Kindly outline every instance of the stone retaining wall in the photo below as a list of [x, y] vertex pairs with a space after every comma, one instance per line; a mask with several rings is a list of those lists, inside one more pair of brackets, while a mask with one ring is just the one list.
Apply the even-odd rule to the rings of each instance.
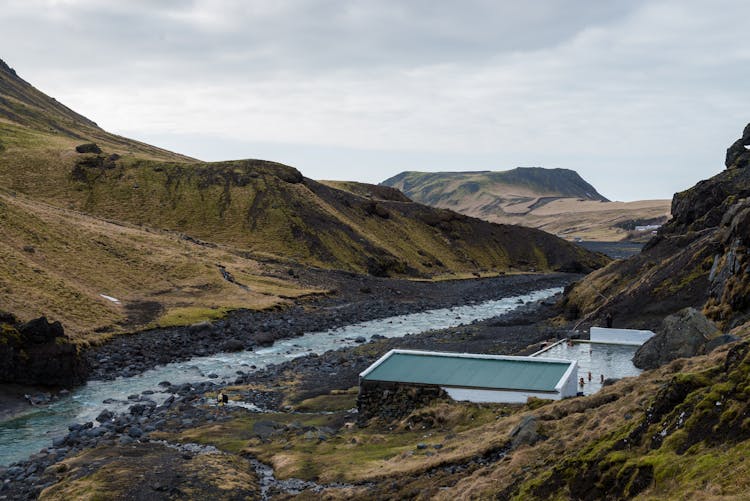
[[388, 421], [398, 420], [408, 415], [417, 408], [422, 407], [437, 399], [449, 399], [448, 394], [437, 385], [423, 385], [400, 383], [367, 381], [363, 381], [360, 385], [357, 403], [358, 411], [358, 424], [364, 424], [375, 416]]

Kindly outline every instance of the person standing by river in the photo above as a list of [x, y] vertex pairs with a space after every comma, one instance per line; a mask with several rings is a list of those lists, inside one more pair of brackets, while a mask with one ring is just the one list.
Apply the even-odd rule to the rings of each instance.
[[228, 402], [228, 396], [222, 391], [224, 390], [220, 390], [217, 395], [216, 400], [217, 398], [217, 407], [219, 410], [220, 413], [222, 409]]

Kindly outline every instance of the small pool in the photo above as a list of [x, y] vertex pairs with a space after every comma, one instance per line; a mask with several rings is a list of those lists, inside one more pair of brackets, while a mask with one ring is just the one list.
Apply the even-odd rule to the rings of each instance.
[[[601, 389], [601, 375], [605, 378], [619, 378], [639, 375], [642, 371], [633, 365], [632, 359], [639, 346], [582, 342], [575, 342], [570, 346], [566, 341], [551, 347], [547, 350], [533, 356], [541, 358], [556, 358], [578, 361], [578, 377], [584, 377], [583, 389], [579, 385], [579, 390], [588, 395], [595, 393]], [[589, 372], [591, 373], [591, 381], [587, 380]]]

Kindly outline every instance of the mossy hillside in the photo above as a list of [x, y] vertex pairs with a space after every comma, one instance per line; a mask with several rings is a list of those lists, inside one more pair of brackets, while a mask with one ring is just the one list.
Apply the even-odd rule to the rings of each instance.
[[[281, 256], [317, 266], [340, 268], [363, 272], [371, 271], [373, 264], [385, 274], [424, 276], [448, 272], [476, 272], [512, 269], [545, 271], [570, 267], [586, 270], [602, 264], [602, 259], [540, 232], [513, 227], [503, 227], [406, 202], [380, 201], [333, 189], [303, 178], [295, 169], [278, 164], [253, 160], [212, 163], [160, 162], [125, 156], [100, 166], [90, 164], [92, 155], [59, 154], [58, 171], [50, 170], [44, 177], [16, 179], [9, 185], [19, 191], [45, 193], [45, 199], [59, 206], [69, 206], [102, 217], [183, 232], [200, 239], [239, 247], [257, 254]], [[109, 157], [107, 150], [100, 157]], [[59, 176], [69, 168], [63, 179]]]
[[727, 350], [723, 363], [712, 366], [696, 374], [680, 374], [672, 378], [657, 394], [641, 419], [621, 427], [602, 439], [595, 441], [579, 452], [569, 454], [555, 465], [551, 472], [543, 478], [529, 482], [520, 488], [521, 497], [530, 495], [543, 498], [557, 493], [577, 498], [594, 498], [604, 496], [628, 498], [643, 494], [646, 499], [684, 499], [696, 492], [705, 491], [713, 495], [738, 496], [750, 487], [749, 467], [744, 462], [750, 443], [750, 392], [750, 345], [744, 343]]
[[[95, 341], [107, 336], [100, 332], [116, 333], [160, 324], [173, 325], [210, 319], [236, 308], [266, 308], [315, 291], [296, 285], [291, 278], [283, 280], [263, 275], [274, 270], [268, 266], [239, 255], [231, 249], [209, 246], [183, 239], [177, 234], [112, 223], [73, 211], [60, 209], [17, 195], [0, 194], [0, 306], [26, 320], [43, 315], [62, 322], [68, 332], [78, 339]], [[223, 279], [217, 263], [223, 265], [245, 289]], [[121, 303], [113, 303], [100, 294], [116, 298]], [[141, 312], [145, 303], [150, 315]]]
[[[549, 169], [534, 167], [530, 168], [516, 168], [508, 171], [440, 172], [434, 173], [407, 171], [384, 181], [382, 184], [400, 189], [412, 200], [438, 207], [450, 208], [477, 205], [477, 200], [483, 200], [489, 211], [485, 215], [491, 214], [492, 210], [502, 212], [502, 205], [525, 198], [532, 202], [538, 197], [571, 197], [585, 199], [607, 201], [590, 184], [586, 182], [574, 171], [566, 169]], [[521, 192], [523, 196], [516, 195]]]
[[[337, 482], [359, 482], [383, 479], [395, 475], [421, 471], [466, 455], [468, 450], [481, 455], [486, 449], [501, 446], [488, 430], [480, 430], [481, 438], [466, 445], [467, 438], [485, 425], [497, 423], [498, 415], [507, 415], [507, 406], [464, 404], [437, 404], [413, 414], [395, 426], [386, 423], [357, 428], [345, 420], [352, 416], [346, 412], [329, 409], [298, 414], [288, 413], [266, 413], [258, 415], [237, 417], [221, 423], [211, 424], [179, 433], [158, 435], [168, 439], [212, 445], [232, 454], [251, 454], [262, 461], [274, 465], [277, 478], [298, 478], [326, 483]], [[276, 431], [262, 438], [253, 431], [255, 423], [273, 423]], [[503, 424], [503, 430], [515, 422], [512, 418]], [[333, 398], [335, 408], [341, 403]]]
[[58, 482], [41, 492], [39, 499], [65, 501], [73, 499], [154, 499], [156, 495], [168, 493], [159, 491], [160, 486], [178, 485], [178, 490], [169, 492], [170, 496], [192, 499], [208, 499], [225, 500], [243, 498], [251, 499], [259, 497], [260, 491], [257, 477], [248, 461], [240, 457], [221, 454], [204, 454], [193, 457], [186, 457], [177, 450], [158, 444], [151, 443], [132, 446], [107, 446], [85, 451], [80, 455], [52, 466], [49, 471]]
[[[100, 128], [96, 123], [70, 109], [55, 99], [43, 93], [21, 78], [4, 62], [0, 60], [0, 132], [0, 142], [8, 152], [17, 153], [19, 148], [28, 148], [31, 135], [38, 148], [40, 140], [48, 148], [62, 141], [77, 144], [85, 142], [95, 142], [115, 150], [119, 153], [129, 153], [148, 158], [158, 158], [164, 160], [190, 160], [189, 158], [156, 147], [108, 133]], [[25, 136], [21, 144], [13, 136]], [[15, 130], [9, 133], [9, 127]]]
[[[93, 123], [33, 88], [4, 64], [0, 69], [0, 144], [0, 186], [59, 207], [70, 208], [115, 221], [179, 231], [208, 242], [230, 245], [259, 256], [292, 260], [316, 266], [412, 277], [516, 269], [544, 271], [569, 267], [587, 269], [603, 264], [603, 259], [563, 245], [554, 239], [528, 235], [522, 230], [492, 229], [467, 219], [459, 220], [440, 213], [416, 209], [393, 189], [348, 183], [344, 192], [304, 179], [295, 169], [275, 163], [253, 160], [205, 163], [105, 132]], [[100, 147], [102, 153], [76, 153], [75, 146], [92, 141]], [[547, 259], [538, 261], [535, 250], [540, 249]], [[422, 248], [409, 243], [412, 236]]]

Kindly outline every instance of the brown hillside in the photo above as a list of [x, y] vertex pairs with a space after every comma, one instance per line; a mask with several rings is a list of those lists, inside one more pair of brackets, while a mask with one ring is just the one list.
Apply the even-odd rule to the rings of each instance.
[[[0, 186], [46, 203], [113, 220], [177, 231], [207, 241], [231, 246], [249, 256], [297, 261], [311, 265], [384, 275], [423, 277], [444, 275], [521, 270], [590, 270], [603, 264], [604, 259], [538, 231], [490, 224], [453, 213], [406, 202], [392, 194], [373, 198], [354, 192], [332, 188], [303, 177], [297, 170], [277, 163], [255, 160], [206, 163], [200, 162], [110, 134], [30, 86], [4, 65], [0, 70], [4, 102], [0, 127]], [[99, 147], [83, 154], [75, 150], [82, 142], [95, 142]]]

